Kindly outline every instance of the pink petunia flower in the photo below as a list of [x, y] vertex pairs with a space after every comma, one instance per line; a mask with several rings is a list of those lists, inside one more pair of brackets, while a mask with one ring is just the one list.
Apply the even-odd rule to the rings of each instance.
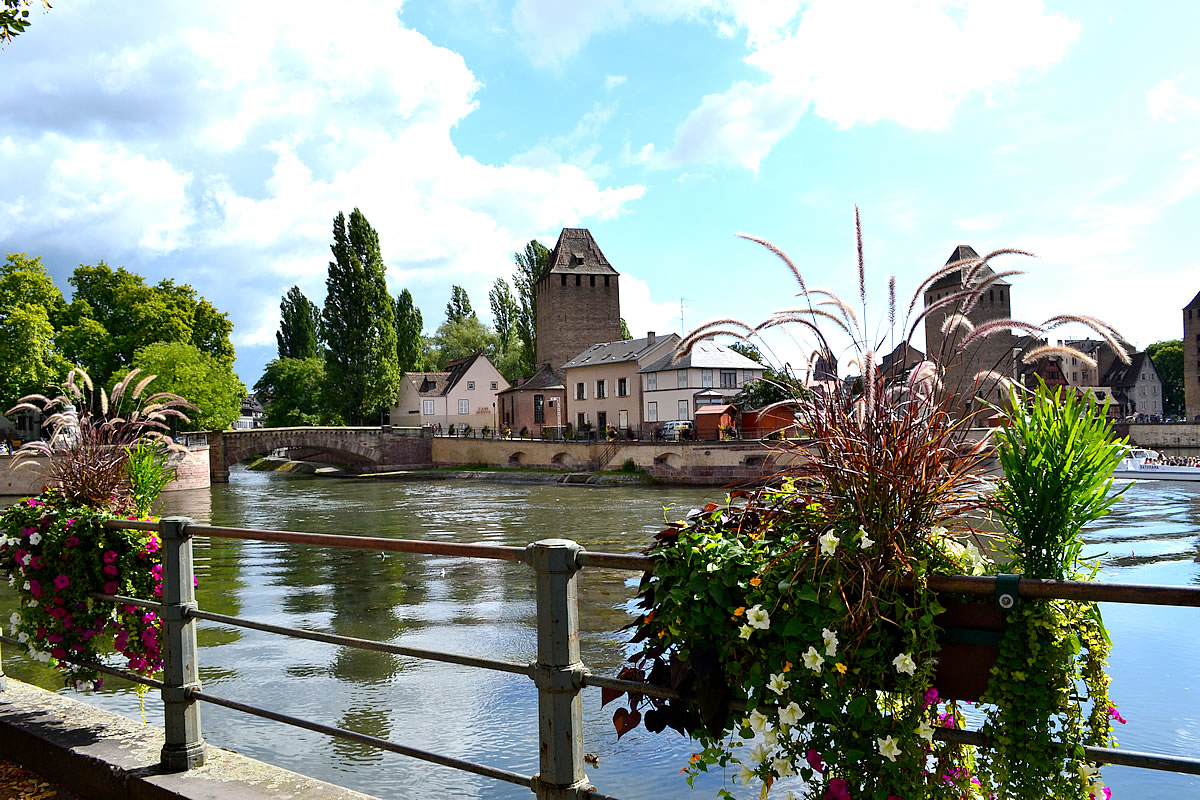
[[850, 800], [851, 797], [848, 791], [848, 787], [846, 781], [841, 778], [832, 778], [829, 783], [829, 787], [822, 796], [826, 800]]
[[53, 581], [56, 590], [61, 591], [67, 588], [70, 584], [70, 579], [65, 575], [60, 574]]
[[102, 572], [107, 575], [115, 577], [119, 574], [119, 570], [115, 564], [107, 564], [102, 568]]
[[115, 595], [119, 590], [119, 585], [115, 582], [110, 581], [105, 584], [104, 589], [104, 593], [110, 595]]
[[79, 544], [80, 540], [77, 536], [72, 535], [65, 540], [64, 546], [68, 548], [74, 548]]
[[938, 702], [939, 696], [937, 689], [931, 687], [924, 695], [921, 708], [924, 710], [930, 706]]
[[1127, 720], [1121, 716], [1117, 708], [1113, 706], [1109, 706], [1108, 711], [1109, 716], [1114, 720], [1122, 724], [1126, 724]]
[[814, 749], [809, 749], [805, 756], [807, 762], [814, 771], [818, 773], [823, 773], [824, 769], [823, 762], [818, 752]]
[[30, 594], [36, 599], [40, 599], [42, 590], [40, 582], [36, 580], [29, 580], [30, 588]]

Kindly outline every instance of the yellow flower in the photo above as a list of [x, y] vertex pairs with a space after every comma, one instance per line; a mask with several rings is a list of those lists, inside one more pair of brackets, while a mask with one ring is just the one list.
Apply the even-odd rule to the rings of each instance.
[[733, 610], [733, 616], [735, 618], [739, 617], [746, 611], [745, 607], [739, 607]]
[[785, 674], [789, 672], [793, 664], [789, 661], [786, 661], [782, 671]]
[[753, 577], [749, 582], [752, 587], [758, 587], [761, 583], [761, 579], [757, 577]]
[[847, 668], [844, 663], [838, 662], [840, 663], [835, 664], [835, 668], [839, 673], [844, 674], [847, 672]]

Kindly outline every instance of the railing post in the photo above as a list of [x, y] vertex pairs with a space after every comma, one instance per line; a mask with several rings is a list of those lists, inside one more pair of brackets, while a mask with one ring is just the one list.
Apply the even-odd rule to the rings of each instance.
[[198, 675], [196, 623], [187, 613], [195, 609], [194, 578], [191, 536], [187, 529], [192, 520], [185, 517], [167, 517], [160, 520], [163, 560], [162, 654], [164, 662], [162, 695], [165, 713], [165, 743], [161, 752], [161, 764], [164, 770], [172, 772], [184, 771], [202, 765], [205, 760], [205, 743], [202, 737], [200, 705], [188, 695], [188, 690], [200, 686]]
[[527, 559], [536, 571], [537, 660], [534, 666], [534, 679], [538, 688], [540, 763], [540, 771], [534, 778], [532, 787], [538, 800], [573, 800], [589, 783], [585, 777], [581, 690], [584, 668], [580, 658], [578, 619], [577, 573], [579, 569], [577, 557], [582, 548], [576, 542], [563, 539], [549, 539], [533, 543], [527, 547]]

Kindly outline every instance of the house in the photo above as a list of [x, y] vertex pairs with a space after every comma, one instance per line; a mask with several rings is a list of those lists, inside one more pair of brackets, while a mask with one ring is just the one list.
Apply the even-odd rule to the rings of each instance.
[[671, 420], [691, 420], [697, 407], [729, 403], [747, 383], [763, 378], [764, 366], [708, 338], [696, 343], [690, 352], [678, 356], [672, 352], [639, 370], [643, 395], [642, 420], [648, 426]]
[[[1060, 356], [1040, 358], [1033, 362], [1028, 364], [1017, 362], [1017, 373], [1018, 381], [1023, 385], [1031, 389], [1037, 389], [1039, 377], [1050, 389], [1068, 385], [1064, 365], [1064, 357]], [[1036, 341], [1033, 346], [1043, 345], [1045, 341]]]
[[884, 355], [879, 365], [880, 372], [887, 381], [906, 379], [911, 371], [926, 359], [925, 353], [905, 342], [896, 346], [892, 352]]
[[1199, 292], [1183, 310], [1183, 332], [1182, 343], [1184, 354], [1183, 372], [1184, 382], [1185, 420], [1200, 421], [1200, 294]]
[[396, 404], [389, 413], [390, 424], [397, 427], [426, 427], [445, 432], [460, 431], [469, 426], [475, 429], [497, 426], [497, 394], [510, 387], [508, 383], [485, 355], [480, 351], [470, 356], [450, 363], [443, 372], [412, 372], [404, 374]]
[[535, 287], [536, 307], [536, 356], [538, 364], [549, 364], [552, 370], [560, 374], [564, 363], [594, 344], [620, 340], [619, 274], [608, 261], [587, 228], [564, 228], [550, 256], [548, 269], [539, 279]]
[[1119, 361], [1115, 362], [1100, 383], [1112, 389], [1112, 396], [1121, 416], [1140, 415], [1163, 418], [1164, 412], [1164, 392], [1163, 381], [1149, 356], [1144, 351], [1130, 355], [1131, 364], [1126, 365]]
[[233, 430], [243, 430], [261, 428], [264, 411], [262, 404], [255, 394], [248, 394], [242, 402], [239, 418], [233, 422]]
[[563, 377], [546, 364], [536, 374], [498, 393], [500, 428], [510, 430], [512, 436], [547, 438], [548, 430], [564, 426], [570, 420], [566, 413], [566, 392]]
[[[1058, 345], [1072, 348], [1081, 352], [1096, 362], [1095, 368], [1076, 356], [1064, 358], [1063, 363], [1064, 376], [1071, 385], [1080, 387], [1104, 385], [1102, 379], [1116, 364], [1120, 363], [1116, 353], [1107, 341], [1090, 339], [1076, 340], [1059, 340]], [[1118, 340], [1118, 344], [1128, 353], [1133, 353], [1135, 348], [1127, 342]]]
[[642, 426], [642, 383], [637, 372], [643, 367], [671, 355], [681, 339], [676, 333], [660, 338], [652, 331], [643, 338], [595, 344], [576, 355], [562, 366], [568, 393], [567, 404], [568, 418], [578, 430], [592, 426], [598, 433], [611, 426], [624, 434]]

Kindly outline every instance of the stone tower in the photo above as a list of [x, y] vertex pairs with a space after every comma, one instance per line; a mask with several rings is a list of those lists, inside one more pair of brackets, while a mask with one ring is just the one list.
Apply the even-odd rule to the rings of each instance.
[[1185, 415], [1188, 421], [1197, 421], [1197, 417], [1200, 413], [1200, 294], [1199, 292], [1183, 310], [1183, 332], [1185, 409]]
[[[972, 397], [976, 374], [987, 369], [1009, 377], [1014, 375], [1013, 350], [1019, 340], [1009, 331], [1001, 331], [971, 345], [965, 352], [958, 353], [958, 344], [967, 332], [961, 328], [950, 332], [948, 336], [942, 332], [943, 323], [952, 313], [957, 313], [959, 304], [955, 303], [933, 312], [925, 318], [926, 350], [929, 359], [941, 363], [945, 371], [943, 381], [948, 389], [967, 398]], [[1011, 318], [1010, 283], [1000, 279], [991, 284], [973, 309], [965, 316], [976, 327], [995, 320]], [[925, 306], [963, 290], [963, 272], [958, 270], [941, 277], [926, 289], [924, 297]], [[967, 245], [958, 245], [945, 264], [979, 257], [975, 250]], [[974, 278], [977, 285], [995, 273], [989, 268], [984, 268]], [[1001, 390], [989, 384], [988, 400], [999, 400]]]
[[538, 365], [549, 364], [556, 372], [565, 363], [594, 344], [621, 340], [618, 273], [609, 263], [588, 230], [580, 228], [564, 228], [551, 254], [549, 270], [539, 280], [536, 287], [537, 317], [537, 334], [536, 353]]

